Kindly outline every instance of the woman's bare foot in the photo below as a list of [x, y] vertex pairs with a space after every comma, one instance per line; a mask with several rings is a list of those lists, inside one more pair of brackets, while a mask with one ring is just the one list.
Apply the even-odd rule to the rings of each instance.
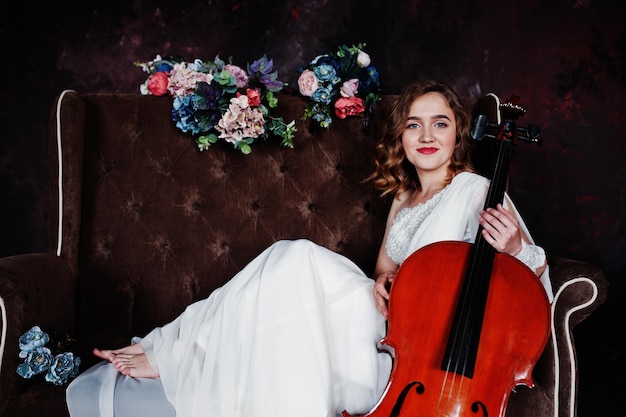
[[151, 366], [143, 349], [139, 343], [136, 343], [120, 349], [114, 350], [101, 350], [97, 348], [93, 350], [94, 355], [100, 358], [111, 362], [121, 374], [137, 378], [159, 378], [158, 372]]
[[140, 354], [145, 353], [140, 343], [135, 343], [120, 349], [112, 350], [101, 350], [97, 348], [93, 349], [93, 354], [98, 357], [110, 361], [112, 357], [118, 354]]

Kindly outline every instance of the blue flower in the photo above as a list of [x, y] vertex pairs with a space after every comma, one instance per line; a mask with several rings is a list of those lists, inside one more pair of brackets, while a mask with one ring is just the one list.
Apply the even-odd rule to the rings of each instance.
[[322, 82], [329, 82], [333, 83], [333, 81], [337, 80], [337, 72], [333, 66], [328, 64], [321, 64], [314, 67], [313, 71], [318, 79]]
[[315, 120], [323, 127], [328, 127], [332, 121], [332, 120], [331, 116], [327, 113], [323, 112], [317, 112], [311, 117]]
[[318, 66], [327, 65], [333, 67], [336, 73], [340, 73], [342, 69], [342, 66], [340, 62], [340, 58], [336, 55], [324, 54], [315, 58], [310, 64], [314, 66]]
[[183, 97], [177, 96], [174, 98], [172, 110], [172, 119], [175, 123], [177, 128], [184, 132], [189, 132], [195, 135], [201, 133], [195, 115], [195, 110], [193, 106], [191, 94]]
[[56, 385], [61, 385], [67, 382], [71, 378], [73, 378], [78, 375], [80, 365], [81, 361], [79, 357], [75, 357], [72, 352], [66, 352], [55, 356], [53, 362], [49, 368], [48, 372], [45, 376], [45, 380]]
[[[302, 95], [312, 99], [312, 103], [308, 103], [302, 119], [313, 118], [323, 127], [328, 128], [332, 122], [333, 114], [340, 118], [345, 118], [342, 106], [338, 100], [347, 95], [352, 96], [363, 101], [363, 106], [360, 106], [358, 111], [350, 116], [360, 115], [364, 116], [364, 126], [367, 126], [369, 118], [376, 104], [380, 99], [380, 83], [378, 71], [371, 63], [369, 55], [363, 51], [365, 43], [351, 46], [340, 45], [336, 52], [316, 56], [309, 64], [298, 68], [299, 75], [298, 82], [299, 90]], [[345, 88], [346, 84], [350, 86], [357, 86], [349, 90]], [[315, 79], [313, 83], [311, 71]]]
[[42, 347], [46, 345], [50, 339], [48, 334], [42, 331], [38, 326], [34, 326], [29, 330], [22, 335], [19, 339], [20, 357], [25, 359], [28, 355], [28, 351], [29, 353], [37, 348]]
[[35, 375], [43, 373], [49, 369], [53, 360], [51, 351], [45, 347], [38, 347], [33, 350], [29, 351], [27, 356], [24, 362], [18, 366], [17, 372], [22, 378], [28, 379]]
[[312, 97], [314, 101], [325, 104], [327, 105], [331, 103], [332, 97], [332, 91], [330, 88], [326, 87], [320, 87], [314, 92]]
[[155, 67], [155, 72], [169, 72], [173, 67], [173, 66], [170, 62], [166, 61], [159, 61], [154, 63]]
[[58, 351], [71, 342], [71, 338], [67, 337], [63, 340], [57, 340], [52, 344], [55, 348], [54, 354], [49, 348], [44, 346], [50, 341], [49, 335], [41, 330], [38, 326], [34, 326], [19, 338], [19, 344], [20, 350], [19, 357], [24, 359], [23, 363], [19, 364], [16, 371], [22, 378], [29, 379], [36, 375], [45, 374], [44, 379], [55, 384], [60, 385], [64, 383], [69, 379], [78, 375], [78, 367], [81, 359], [68, 352], [54, 356]]

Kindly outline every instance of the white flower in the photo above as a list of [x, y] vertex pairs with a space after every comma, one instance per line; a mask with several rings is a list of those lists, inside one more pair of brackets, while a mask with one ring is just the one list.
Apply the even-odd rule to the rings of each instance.
[[162, 60], [161, 56], [157, 54], [154, 60], [142, 63], [139, 63], [139, 65], [142, 69], [145, 72], [150, 74], [155, 71], [154, 70], [154, 62], [157, 62]]
[[148, 85], [149, 79], [146, 79], [146, 81], [140, 85], [140, 93], [143, 95], [151, 95], [150, 90], [149, 92]]
[[361, 67], [365, 67], [369, 66], [371, 62], [371, 58], [370, 57], [366, 52], [359, 50], [359, 52], [357, 58], [357, 62]]
[[242, 95], [238, 96], [240, 97], [235, 97], [231, 98], [230, 103], [231, 103], [229, 107], [231, 108], [231, 111], [235, 105], [236, 106], [240, 109], [244, 109], [249, 107], [249, 101], [247, 95]]

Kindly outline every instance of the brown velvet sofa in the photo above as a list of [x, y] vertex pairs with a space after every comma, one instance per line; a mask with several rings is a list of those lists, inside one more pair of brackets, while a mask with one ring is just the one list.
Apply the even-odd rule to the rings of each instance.
[[[307, 238], [349, 257], [370, 274], [373, 268], [390, 201], [382, 198], [363, 179], [372, 169], [372, 151], [382, 116], [391, 98], [385, 97], [367, 131], [359, 118], [335, 121], [328, 131], [301, 119], [305, 103], [300, 97], [281, 96], [278, 111], [286, 120], [297, 120], [295, 149], [281, 147], [278, 140], [254, 143], [251, 155], [243, 155], [225, 143], [199, 153], [192, 139], [176, 129], [170, 119], [171, 99], [134, 94], [81, 94], [65, 90], [52, 108], [50, 124], [50, 252], [19, 255], [0, 259], [0, 293], [5, 305], [8, 320], [0, 382], [0, 413], [3, 417], [26, 416], [67, 416], [64, 386], [26, 381], [17, 375], [19, 335], [34, 325], [58, 334], [68, 333], [77, 339], [75, 352], [82, 357], [82, 371], [96, 362], [90, 352], [93, 347], [118, 347], [177, 316], [187, 304], [207, 296], [271, 243], [280, 239]], [[554, 293], [552, 336], [533, 373], [536, 389], [521, 389], [511, 396], [507, 416], [575, 416], [578, 378], [572, 329], [605, 300], [607, 281], [596, 266], [567, 259], [549, 257]]]

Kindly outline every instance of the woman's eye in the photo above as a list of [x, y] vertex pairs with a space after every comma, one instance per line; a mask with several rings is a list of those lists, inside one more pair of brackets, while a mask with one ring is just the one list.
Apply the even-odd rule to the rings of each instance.
[[419, 124], [415, 123], [411, 123], [407, 124], [406, 128], [409, 129], [415, 129], [419, 127]]
[[435, 127], [442, 128], [447, 127], [447, 123], [443, 122], [437, 122], [436, 124], [435, 122]]

